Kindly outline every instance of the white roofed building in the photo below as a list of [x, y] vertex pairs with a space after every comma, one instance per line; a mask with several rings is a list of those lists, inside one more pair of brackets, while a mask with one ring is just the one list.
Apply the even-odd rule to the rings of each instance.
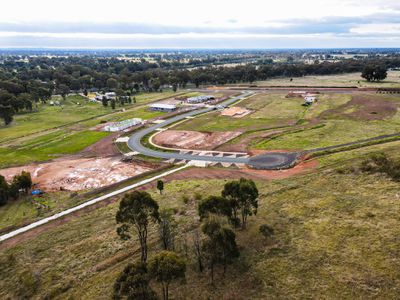
[[154, 103], [150, 105], [149, 104], [150, 110], [157, 111], [169, 112], [173, 111], [177, 109], [176, 105], [170, 104], [158, 103]]

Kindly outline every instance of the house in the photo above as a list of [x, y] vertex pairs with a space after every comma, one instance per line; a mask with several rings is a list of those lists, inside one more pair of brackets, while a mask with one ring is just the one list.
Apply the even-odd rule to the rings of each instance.
[[177, 109], [176, 105], [160, 103], [156, 103], [149, 105], [150, 109], [150, 110], [154, 111], [158, 111], [169, 112], [173, 111]]
[[108, 92], [103, 95], [104, 94], [97, 94], [95, 98], [95, 100], [99, 101], [103, 101], [102, 100], [104, 96], [107, 100], [111, 100], [116, 98], [116, 93], [114, 92]]
[[304, 97], [305, 102], [304, 105], [308, 106], [314, 103], [315, 101], [316, 103], [316, 97], [312, 96], [308, 96]]
[[214, 96], [208, 95], [202, 95], [200, 96], [199, 96], [187, 98], [187, 102], [190, 103], [194, 104], [195, 103], [202, 103], [207, 101], [214, 100], [215, 98]]

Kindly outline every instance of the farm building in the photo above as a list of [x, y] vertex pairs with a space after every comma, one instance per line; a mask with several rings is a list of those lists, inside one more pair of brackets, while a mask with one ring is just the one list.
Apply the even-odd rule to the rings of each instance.
[[130, 127], [138, 125], [142, 123], [142, 119], [138, 118], [132, 118], [134, 119], [130, 119], [115, 123], [114, 123], [107, 125], [104, 127], [104, 131], [115, 132], [124, 130]]
[[150, 109], [150, 110], [157, 111], [169, 112], [173, 111], [177, 109], [176, 105], [160, 103], [156, 103], [149, 105]]
[[199, 96], [187, 98], [187, 102], [190, 103], [200, 103], [215, 99], [215, 97], [210, 95], [202, 95], [200, 96]]

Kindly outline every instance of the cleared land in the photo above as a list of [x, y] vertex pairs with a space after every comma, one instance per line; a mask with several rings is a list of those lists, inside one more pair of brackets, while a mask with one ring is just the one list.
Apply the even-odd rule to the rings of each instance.
[[305, 150], [351, 142], [382, 135], [400, 132], [400, 97], [396, 96], [362, 94], [360, 95], [354, 95], [350, 101], [333, 109], [329, 109], [322, 112], [317, 116], [315, 122], [321, 123], [321, 126], [316, 126], [297, 131], [284, 133], [273, 138], [265, 139], [252, 144], [254, 148], [267, 150], [272, 149]]
[[185, 122], [178, 125], [175, 129], [180, 130], [191, 130], [217, 132], [220, 131], [245, 131], [265, 129], [273, 127], [293, 125], [302, 117], [306, 110], [302, 105], [303, 99], [294, 98], [289, 100], [285, 98], [286, 94], [258, 94], [240, 102], [235, 105], [246, 109], [255, 111], [241, 118], [235, 118], [224, 116], [219, 112], [212, 112]]
[[212, 132], [214, 133], [191, 131], [168, 130], [162, 132], [158, 134], [153, 137], [153, 141], [155, 144], [167, 147], [182, 149], [191, 149], [208, 150], [212, 150], [229, 140], [236, 137], [242, 133], [240, 132]]
[[152, 169], [147, 166], [121, 162], [120, 157], [114, 157], [100, 158], [71, 158], [59, 159], [52, 162], [40, 164], [26, 165], [22, 167], [16, 167], [0, 170], [0, 174], [4, 176], [7, 180], [11, 180], [14, 175], [23, 171], [27, 171], [31, 173], [33, 182], [37, 184], [37, 187], [41, 188], [48, 192], [63, 189], [71, 191], [87, 190], [109, 185], [126, 179], [145, 172]]
[[[244, 231], [236, 231], [242, 257], [229, 268], [224, 278], [220, 269], [216, 273], [217, 286], [211, 286], [207, 274], [196, 274], [191, 239], [193, 229], [197, 227], [196, 209], [200, 198], [220, 193], [226, 180], [191, 180], [187, 177], [181, 181], [168, 182], [163, 196], [153, 187], [147, 187], [160, 206], [173, 209], [179, 225], [176, 250], [185, 254], [185, 247], [189, 247], [187, 259], [189, 263], [186, 284], [172, 285], [171, 292], [176, 299], [200, 298], [261, 299], [282, 299], [311, 298], [338, 299], [370, 298], [393, 299], [397, 297], [400, 284], [397, 270], [400, 266], [400, 258], [397, 248], [400, 229], [398, 202], [398, 184], [381, 175], [369, 175], [356, 173], [340, 174], [333, 170], [326, 170], [323, 177], [318, 173], [305, 176], [273, 181], [260, 180], [256, 182], [260, 190], [260, 205], [257, 215], [250, 218], [248, 228]], [[117, 237], [114, 217], [119, 203], [114, 203], [53, 227], [25, 242], [0, 251], [0, 297], [5, 298], [86, 298], [111, 299], [112, 287], [115, 279], [124, 266], [138, 256], [138, 245], [134, 241], [124, 242]], [[267, 224], [274, 228], [274, 237], [265, 241], [257, 228], [262, 224]], [[157, 242], [157, 232], [154, 227], [150, 232], [150, 257], [161, 247]], [[190, 197], [188, 202], [183, 201], [184, 196]], [[356, 165], [360, 161], [352, 161], [350, 165]]]
[[291, 82], [290, 78], [277, 78], [271, 79], [264, 81], [258, 81], [253, 84], [265, 86], [313, 86], [346, 87], [354, 86], [355, 87], [400, 87], [400, 71], [388, 71], [388, 76], [384, 81], [380, 82], [369, 82], [360, 77], [360, 72], [355, 73], [334, 75], [315, 76], [293, 77]]

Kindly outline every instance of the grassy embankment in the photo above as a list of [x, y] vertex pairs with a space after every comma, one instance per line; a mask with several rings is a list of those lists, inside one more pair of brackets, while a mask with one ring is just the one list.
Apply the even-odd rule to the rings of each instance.
[[[191, 231], [197, 227], [196, 208], [200, 197], [219, 193], [225, 180], [187, 180], [167, 183], [164, 195], [159, 195], [155, 189], [149, 190], [162, 207], [174, 209], [179, 226], [176, 249], [185, 255], [185, 245], [189, 246], [187, 279], [185, 284], [173, 285], [171, 292], [176, 299], [200, 298], [271, 299], [292, 299], [305, 298], [342, 299], [367, 298], [396, 299], [400, 288], [398, 238], [400, 231], [398, 200], [398, 184], [379, 174], [371, 175], [355, 172], [347, 174], [338, 173], [335, 169], [323, 168], [322, 173], [314, 173], [282, 180], [268, 181], [256, 181], [261, 193], [258, 214], [250, 218], [248, 229], [236, 232], [242, 256], [228, 271], [224, 279], [220, 269], [216, 274], [216, 286], [210, 286], [208, 274], [196, 274], [192, 253]], [[76, 298], [110, 299], [115, 278], [125, 265], [138, 257], [138, 243], [121, 241], [115, 233], [116, 226], [114, 217], [117, 209], [117, 202], [58, 226], [27, 241], [0, 252], [0, 261], [2, 265], [0, 272], [0, 296], [4, 298], [26, 297], [31, 298], [57, 297], [61, 299]], [[361, 158], [357, 157], [348, 162], [341, 152], [324, 158], [325, 166], [332, 163], [341, 168], [359, 165]], [[399, 158], [398, 142], [361, 149], [366, 153], [379, 149]], [[275, 232], [272, 239], [266, 240], [259, 234], [258, 227], [265, 223], [273, 227]], [[150, 234], [150, 257], [160, 246], [156, 243], [157, 235], [154, 227]], [[189, 202], [183, 201], [184, 196], [189, 196]]]

